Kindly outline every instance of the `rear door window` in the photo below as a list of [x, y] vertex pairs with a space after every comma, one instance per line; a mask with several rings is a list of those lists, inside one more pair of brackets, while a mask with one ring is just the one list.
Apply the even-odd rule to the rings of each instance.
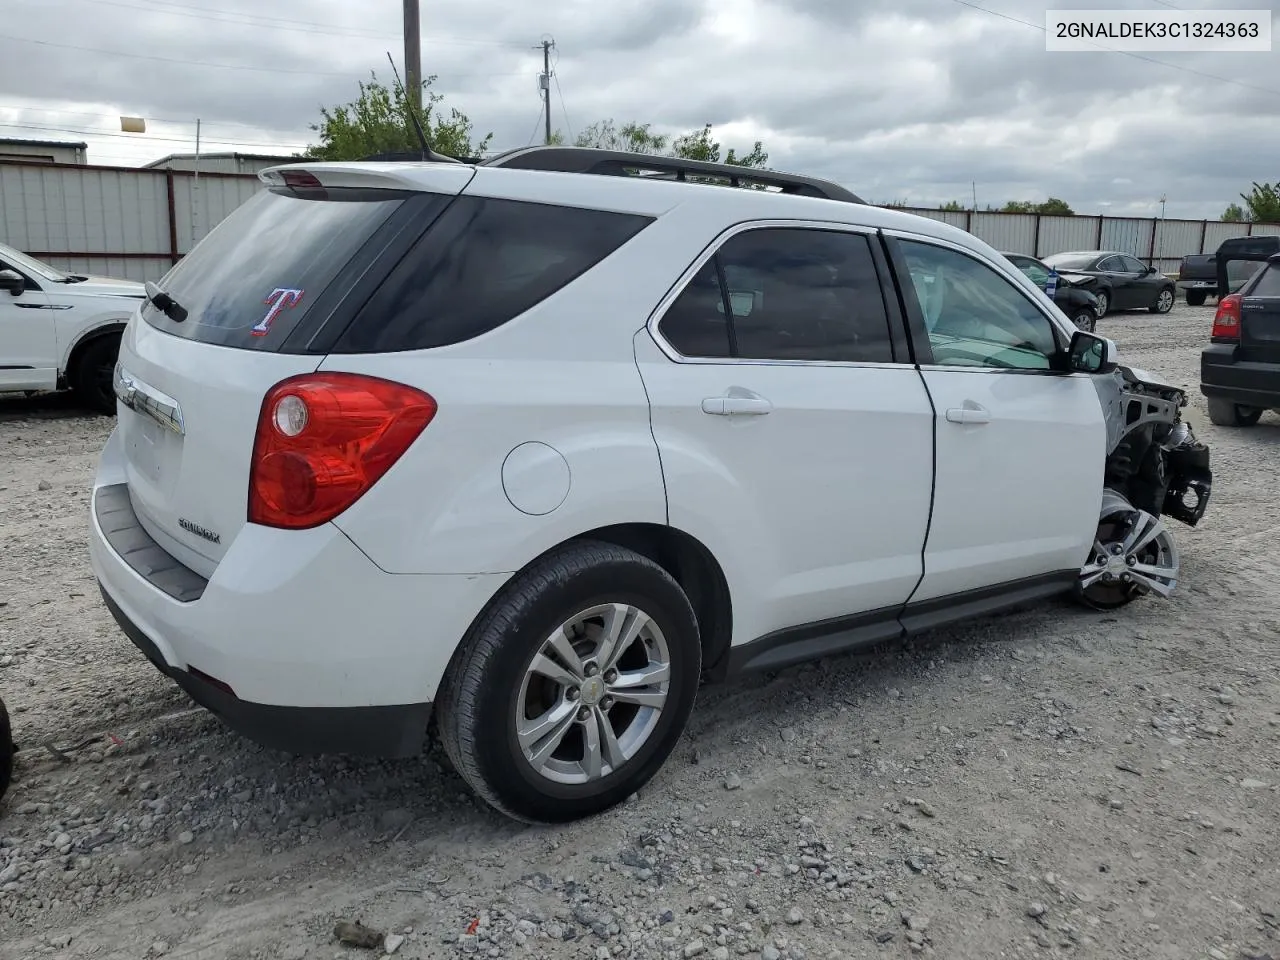
[[1271, 263], [1267, 266], [1248, 295], [1249, 297], [1268, 298], [1280, 298], [1280, 264]]
[[142, 314], [146, 322], [173, 335], [215, 345], [267, 351], [276, 351], [357, 252], [411, 196], [443, 204], [447, 199], [386, 190], [331, 190], [311, 196], [280, 188], [267, 188], [249, 199], [218, 224], [158, 285], [189, 314], [178, 323], [147, 301]]
[[888, 318], [868, 240], [861, 234], [806, 228], [760, 228], [739, 233], [728, 240], [671, 305], [659, 324], [659, 332], [675, 350], [686, 357], [825, 362], [893, 362]]
[[651, 217], [581, 208], [464, 195], [455, 200], [403, 259], [358, 314], [334, 348], [339, 353], [379, 353], [433, 348], [466, 341], [503, 325], [560, 290], [607, 257], [653, 221]]

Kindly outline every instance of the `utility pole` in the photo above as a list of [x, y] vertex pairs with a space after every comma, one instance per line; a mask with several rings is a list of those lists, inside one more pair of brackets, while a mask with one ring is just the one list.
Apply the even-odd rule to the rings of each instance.
[[544, 105], [545, 132], [544, 143], [549, 145], [552, 139], [551, 120], [551, 103], [550, 92], [551, 86], [550, 51], [554, 45], [554, 40], [548, 39], [542, 41], [541, 46], [543, 52], [544, 70], [540, 78], [540, 87], [543, 95]]
[[403, 0], [403, 20], [406, 92], [410, 108], [416, 115], [421, 116], [421, 103], [422, 81], [420, 39], [420, 19], [419, 0]]

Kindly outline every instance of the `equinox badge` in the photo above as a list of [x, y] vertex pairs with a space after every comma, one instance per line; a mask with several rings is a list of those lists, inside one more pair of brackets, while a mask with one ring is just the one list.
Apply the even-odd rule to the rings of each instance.
[[200, 525], [181, 517], [177, 519], [179, 524], [186, 531], [202, 538], [214, 544], [220, 544], [220, 535]]

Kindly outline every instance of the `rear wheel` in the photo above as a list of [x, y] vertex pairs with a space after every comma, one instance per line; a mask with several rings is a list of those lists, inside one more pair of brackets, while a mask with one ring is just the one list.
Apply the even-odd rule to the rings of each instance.
[[602, 811], [631, 796], [659, 770], [681, 735], [693, 705], [699, 680], [701, 656], [697, 621], [685, 593], [664, 569], [641, 555], [608, 543], [578, 542], [553, 552], [516, 577], [486, 609], [457, 653], [442, 684], [435, 710], [440, 738], [455, 769], [484, 800], [511, 817], [531, 822], [568, 822]]
[[1172, 308], [1175, 300], [1174, 290], [1170, 287], [1165, 287], [1160, 290], [1153, 305], [1149, 308], [1151, 312], [1161, 314], [1169, 313]]
[[118, 335], [100, 337], [86, 345], [80, 354], [70, 378], [72, 387], [82, 403], [87, 407], [101, 413], [112, 414], [116, 409], [116, 399], [113, 386], [114, 370], [117, 361], [120, 339]]
[[1201, 306], [1205, 304], [1207, 296], [1206, 291], [1196, 291], [1188, 290], [1186, 293], [1186, 301], [1189, 306]]
[[1249, 427], [1256, 425], [1259, 421], [1263, 412], [1262, 408], [1253, 407], [1236, 404], [1226, 399], [1210, 397], [1207, 401], [1208, 410], [1210, 421], [1216, 425], [1227, 426]]

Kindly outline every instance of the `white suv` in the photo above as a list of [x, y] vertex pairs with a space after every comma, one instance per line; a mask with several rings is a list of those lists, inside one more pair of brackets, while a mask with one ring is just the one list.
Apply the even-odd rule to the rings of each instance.
[[39, 391], [71, 387], [86, 406], [101, 412], [115, 412], [112, 378], [120, 336], [132, 312], [145, 295], [144, 284], [128, 281], [68, 274], [0, 243], [0, 391]]
[[945, 224], [867, 205], [837, 186], [790, 175], [752, 173], [754, 190], [670, 180], [742, 181], [739, 168], [564, 148], [532, 148], [480, 163], [299, 164], [262, 173], [269, 186], [226, 219], [156, 287], [125, 330], [116, 379], [120, 418], [102, 456], [91, 508], [91, 559], [111, 613], [156, 666], [237, 730], [279, 749], [405, 756], [421, 750], [431, 717], [458, 772], [492, 805], [525, 821], [569, 821], [621, 801], [656, 773], [681, 735], [700, 683], [863, 647], [1023, 602], [1070, 591], [1103, 608], [1174, 589], [1179, 564], [1161, 512], [1195, 524], [1208, 501], [1208, 452], [1180, 421], [1181, 392], [1115, 365], [1111, 342], [1075, 329], [1046, 296], [991, 247]]

